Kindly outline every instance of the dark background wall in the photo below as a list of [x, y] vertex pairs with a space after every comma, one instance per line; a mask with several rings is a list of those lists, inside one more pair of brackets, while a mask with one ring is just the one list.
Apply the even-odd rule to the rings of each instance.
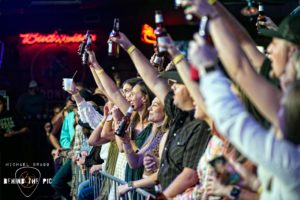
[[[114, 17], [119, 17], [121, 22], [121, 31], [125, 32], [134, 43], [150, 58], [153, 52], [152, 45], [141, 43], [140, 38], [142, 24], [146, 23], [154, 26], [154, 12], [157, 8], [162, 10], [165, 18], [165, 23], [169, 33], [173, 36], [175, 40], [190, 40], [194, 32], [196, 32], [198, 27], [196, 25], [192, 26], [187, 25], [182, 11], [174, 9], [174, 0], [58, 0], [0, 0], [0, 40], [4, 42], [5, 46], [5, 52], [3, 62], [0, 71], [0, 89], [7, 91], [10, 96], [11, 105], [13, 105], [19, 94], [23, 93], [27, 88], [28, 82], [32, 79], [36, 79], [39, 83], [43, 92], [51, 103], [63, 100], [66, 94], [61, 89], [61, 79], [64, 77], [69, 77], [77, 70], [79, 71], [78, 76], [75, 78], [89, 86], [94, 86], [92, 78], [88, 69], [84, 68], [80, 65], [80, 58], [76, 56], [77, 45], [63, 44], [50, 44], [22, 45], [18, 36], [20, 33], [37, 32], [44, 34], [48, 34], [56, 31], [63, 34], [84, 33], [88, 29], [97, 34], [98, 38], [95, 44], [95, 49], [99, 61], [111, 75], [115, 71], [120, 72], [122, 81], [127, 78], [136, 74], [131, 62], [126, 54], [122, 53], [120, 60], [112, 60], [108, 58], [106, 41], [111, 30]], [[240, 10], [247, 5], [245, 0], [221, 0], [224, 4], [238, 19], [248, 30], [258, 44], [266, 45], [269, 41], [257, 35], [255, 25], [255, 19], [251, 21], [251, 19], [240, 14]], [[266, 12], [275, 22], [279, 23], [283, 17], [289, 14], [298, 4], [298, 0], [265, 0], [264, 3]]]

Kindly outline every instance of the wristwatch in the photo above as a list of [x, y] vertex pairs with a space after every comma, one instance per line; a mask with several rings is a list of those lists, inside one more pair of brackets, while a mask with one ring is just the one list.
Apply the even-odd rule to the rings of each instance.
[[230, 196], [229, 194], [230, 199], [236, 200], [240, 198], [239, 197], [241, 190], [239, 186], [233, 186], [232, 190], [230, 192]]
[[213, 64], [215, 65], [205, 66], [207, 67], [201, 67], [200, 76], [208, 74], [211, 72], [215, 71], [219, 68], [217, 64]]

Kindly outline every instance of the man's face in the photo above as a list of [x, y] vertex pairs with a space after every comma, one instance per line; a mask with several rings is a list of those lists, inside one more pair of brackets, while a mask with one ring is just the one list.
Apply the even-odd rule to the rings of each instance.
[[283, 74], [285, 70], [285, 66], [286, 66], [289, 60], [289, 56], [290, 52], [289, 43], [288, 44], [285, 40], [277, 38], [273, 38], [267, 49], [267, 51], [272, 62], [272, 66], [275, 76], [278, 78]]
[[171, 87], [174, 93], [173, 102], [177, 107], [183, 110], [185, 110], [185, 104], [190, 101], [191, 101], [191, 98], [187, 89], [183, 84], [174, 83]]

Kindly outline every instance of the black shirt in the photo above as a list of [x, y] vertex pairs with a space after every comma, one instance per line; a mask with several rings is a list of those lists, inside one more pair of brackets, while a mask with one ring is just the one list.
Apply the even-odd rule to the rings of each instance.
[[161, 183], [162, 189], [166, 189], [178, 175], [182, 172], [184, 168], [190, 168], [196, 170], [199, 160], [204, 152], [207, 146], [209, 140], [211, 136], [209, 126], [203, 121], [194, 119], [194, 111], [187, 112], [183, 111], [176, 107], [173, 103], [173, 98], [174, 94], [171, 90], [168, 94], [165, 99], [165, 110], [171, 121], [170, 126], [168, 137], [163, 151], [158, 175], [158, 179]]

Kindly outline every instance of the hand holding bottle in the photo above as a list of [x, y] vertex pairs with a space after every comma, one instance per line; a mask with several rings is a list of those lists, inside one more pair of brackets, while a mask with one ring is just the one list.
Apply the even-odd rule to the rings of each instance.
[[258, 29], [263, 27], [269, 29], [277, 30], [278, 27], [277, 26], [272, 20], [271, 18], [267, 16], [263, 16], [263, 18], [259, 16], [258, 16], [256, 25]]
[[203, 67], [206, 67], [214, 65], [217, 62], [218, 58], [218, 54], [216, 49], [212, 46], [206, 43], [204, 39], [203, 39], [198, 33], [194, 35], [194, 40], [189, 43], [189, 59], [194, 66], [198, 68], [199, 71], [201, 71]]
[[186, 15], [194, 15], [199, 17], [200, 18], [203, 16], [209, 16], [213, 18], [216, 16], [217, 16], [217, 12], [214, 6], [210, 5], [208, 2], [208, 0], [182, 0], [181, 2], [181, 6], [185, 8], [185, 11], [184, 11]]
[[110, 41], [110, 40], [118, 44], [125, 50], [127, 50], [132, 44], [125, 34], [121, 32], [119, 32], [119, 36], [117, 37], [110, 37], [108, 41]]

